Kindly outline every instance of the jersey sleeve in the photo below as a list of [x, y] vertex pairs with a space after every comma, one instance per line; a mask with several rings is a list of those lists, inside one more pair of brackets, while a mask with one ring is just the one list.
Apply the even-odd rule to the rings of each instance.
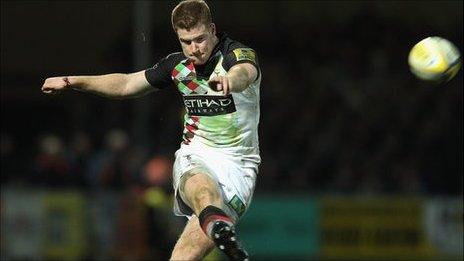
[[160, 60], [160, 61], [152, 67], [145, 70], [145, 76], [150, 85], [156, 88], [161, 89], [165, 88], [171, 85], [172, 83], [171, 73], [175, 65], [175, 55], [170, 55]]
[[244, 63], [249, 63], [256, 67], [258, 74], [257, 78], [259, 78], [260, 70], [258, 62], [258, 58], [255, 50], [245, 47], [238, 47], [229, 51], [224, 58], [223, 65], [224, 69], [228, 71], [231, 67], [237, 64]]

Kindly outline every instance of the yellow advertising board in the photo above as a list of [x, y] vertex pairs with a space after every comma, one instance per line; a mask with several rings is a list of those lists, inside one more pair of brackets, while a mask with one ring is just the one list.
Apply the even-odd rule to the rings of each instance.
[[80, 193], [74, 192], [61, 191], [59, 192], [50, 192], [44, 195], [43, 201], [44, 207], [44, 225], [45, 227], [43, 237], [43, 255], [45, 259], [70, 260], [75, 260], [84, 258], [86, 253], [86, 244], [87, 240], [85, 218], [85, 199]]
[[426, 258], [435, 256], [435, 252], [427, 240], [424, 232], [422, 220], [423, 203], [421, 199], [406, 198], [377, 198], [343, 198], [334, 197], [323, 199], [320, 207], [321, 237], [321, 256], [328, 258], [375, 258], [380, 259], [384, 258], [391, 259]]

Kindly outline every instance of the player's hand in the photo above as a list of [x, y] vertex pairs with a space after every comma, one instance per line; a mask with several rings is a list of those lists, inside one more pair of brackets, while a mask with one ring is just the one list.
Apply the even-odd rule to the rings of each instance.
[[68, 77], [52, 77], [46, 79], [41, 89], [43, 93], [48, 94], [57, 94], [64, 90], [69, 88], [71, 84], [70, 83]]
[[228, 95], [230, 92], [230, 81], [228, 77], [226, 76], [215, 76], [209, 80], [208, 83], [209, 86], [212, 90], [217, 91], [222, 91], [224, 95]]

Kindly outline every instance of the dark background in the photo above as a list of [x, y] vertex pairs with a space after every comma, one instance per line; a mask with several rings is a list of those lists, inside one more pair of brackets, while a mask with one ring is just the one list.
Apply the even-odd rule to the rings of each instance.
[[[353, 192], [364, 188], [380, 192], [394, 192], [411, 189], [421, 193], [462, 193], [462, 72], [451, 82], [437, 86], [414, 79], [407, 66], [408, 51], [418, 41], [428, 36], [437, 35], [452, 40], [462, 51], [462, 1], [362, 1], [301, 2], [297, 1], [218, 1], [210, 3], [218, 28], [258, 51], [263, 74], [260, 134], [263, 163], [257, 189], [305, 190], [309, 192], [333, 190]], [[89, 136], [94, 149], [101, 147], [106, 132], [114, 128], [126, 130], [134, 145], [142, 147], [144, 156], [160, 153], [172, 155], [180, 141], [181, 128], [180, 115], [182, 109], [179, 96], [174, 89], [162, 91], [140, 100], [110, 100], [73, 91], [54, 97], [44, 96], [39, 90], [46, 77], [62, 75], [91, 75], [115, 72], [132, 72], [147, 68], [169, 53], [178, 51], [180, 47], [170, 25], [170, 12], [176, 3], [159, 1], [151, 4], [152, 15], [147, 24], [137, 25], [134, 1], [2, 1], [1, 46], [1, 93], [2, 141], [6, 138], [14, 144], [14, 153], [20, 173], [2, 173], [2, 179], [27, 179], [31, 174], [31, 161], [37, 153], [37, 144], [42, 136], [52, 134], [62, 139], [65, 147], [77, 131]], [[148, 48], [150, 53], [145, 55], [142, 63], [134, 61], [135, 48]], [[410, 182], [417, 183], [417, 187], [408, 186]]]
[[[408, 52], [416, 42], [429, 36], [441, 36], [453, 42], [463, 52], [463, 3], [457, 1], [208, 1], [218, 30], [227, 32], [231, 37], [257, 50], [263, 77], [261, 88], [260, 146], [262, 159], [256, 190], [257, 195], [267, 192], [342, 195], [462, 196], [462, 161], [463, 136], [462, 69], [452, 81], [438, 85], [418, 80], [410, 73], [407, 62]], [[167, 194], [172, 192], [165, 173], [162, 179], [146, 174], [146, 167], [152, 158], [164, 157], [168, 167], [181, 140], [183, 110], [180, 96], [173, 87], [139, 99], [113, 100], [71, 90], [56, 96], [46, 96], [39, 90], [47, 77], [65, 75], [95, 75], [116, 72], [127, 73], [146, 69], [168, 54], [181, 49], [170, 23], [170, 14], [177, 1], [134, 2], [130, 1], [1, 1], [1, 170], [2, 186], [13, 185], [48, 188], [76, 188], [88, 191], [105, 189], [120, 190], [161, 185]]]

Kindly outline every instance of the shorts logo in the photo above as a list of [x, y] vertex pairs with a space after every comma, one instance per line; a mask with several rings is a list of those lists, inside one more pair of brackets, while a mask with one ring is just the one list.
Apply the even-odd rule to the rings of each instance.
[[256, 55], [253, 49], [249, 48], [237, 48], [239, 49], [234, 49], [233, 51], [236, 57], [237, 61], [247, 60], [256, 63]]
[[232, 199], [230, 200], [228, 204], [233, 208], [238, 215], [239, 217], [243, 214], [245, 210], [245, 206], [244, 204], [237, 195], [234, 195]]

